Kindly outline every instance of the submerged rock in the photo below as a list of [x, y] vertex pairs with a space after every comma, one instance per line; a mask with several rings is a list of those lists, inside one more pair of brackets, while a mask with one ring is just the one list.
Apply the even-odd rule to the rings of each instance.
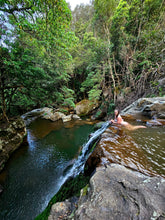
[[85, 201], [80, 197], [78, 208], [75, 213], [74, 219], [99, 220], [97, 219], [108, 220], [126, 220], [131, 219], [135, 220], [142, 219], [164, 219], [165, 211], [165, 179], [158, 177], [150, 177], [143, 175], [117, 164], [114, 164], [105, 168], [101, 167], [97, 168], [96, 172], [90, 180], [89, 191], [87, 195]]
[[163, 124], [157, 120], [150, 120], [145, 123], [149, 126], [162, 126]]
[[26, 134], [26, 129], [24, 121], [22, 118], [18, 118], [18, 119], [14, 121], [9, 124], [4, 128], [0, 128], [0, 171], [3, 169], [6, 162], [14, 151], [19, 148]]
[[157, 97], [153, 98], [141, 98], [136, 101], [132, 104], [125, 108], [121, 113], [123, 115], [140, 115], [150, 117], [148, 118], [154, 117], [162, 119], [165, 119], [165, 97]]
[[76, 109], [76, 114], [79, 116], [83, 116], [88, 115], [95, 109], [99, 106], [99, 103], [97, 102], [95, 102], [85, 99], [76, 104], [75, 111]]

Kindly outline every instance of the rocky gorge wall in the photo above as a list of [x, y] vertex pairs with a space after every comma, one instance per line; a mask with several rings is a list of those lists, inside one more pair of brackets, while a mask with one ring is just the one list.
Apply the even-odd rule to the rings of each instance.
[[22, 118], [17, 118], [17, 119], [11, 122], [10, 123], [0, 127], [0, 170], [1, 172], [5, 165], [5, 164], [9, 158], [12, 153], [19, 148], [26, 134], [26, 129], [24, 121]]

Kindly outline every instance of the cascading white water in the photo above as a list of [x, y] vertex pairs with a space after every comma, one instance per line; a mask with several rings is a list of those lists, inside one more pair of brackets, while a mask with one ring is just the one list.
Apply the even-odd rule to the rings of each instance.
[[81, 173], [82, 172], [83, 172], [86, 160], [88, 159], [90, 150], [93, 145], [98, 138], [107, 128], [108, 126], [109, 128], [110, 122], [108, 121], [104, 123], [101, 128], [95, 131], [90, 138], [87, 143], [83, 145], [83, 147], [81, 155], [79, 155], [78, 159], [77, 159], [72, 167], [68, 173], [65, 178], [65, 182], [69, 177], [75, 177]]

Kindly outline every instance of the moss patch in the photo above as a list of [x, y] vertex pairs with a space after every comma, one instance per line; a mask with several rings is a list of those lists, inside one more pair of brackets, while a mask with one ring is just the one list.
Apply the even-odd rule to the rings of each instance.
[[86, 186], [89, 182], [90, 178], [89, 176], [86, 176], [82, 174], [81, 174], [76, 177], [68, 180], [62, 185], [60, 189], [57, 193], [50, 201], [46, 209], [39, 215], [34, 219], [37, 220], [44, 220], [48, 219], [49, 213], [50, 215], [51, 206], [57, 202], [60, 202], [73, 196], [79, 196], [80, 194], [80, 190]]

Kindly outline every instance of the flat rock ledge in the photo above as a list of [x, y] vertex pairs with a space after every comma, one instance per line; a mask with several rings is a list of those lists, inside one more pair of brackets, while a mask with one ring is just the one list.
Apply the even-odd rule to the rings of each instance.
[[[85, 189], [86, 193], [84, 193], [82, 189], [81, 195], [78, 202], [78, 206], [72, 214], [69, 213], [68, 215], [70, 203], [67, 201], [53, 205], [57, 207], [52, 207], [51, 214], [48, 219], [51, 220], [58, 219], [65, 219], [88, 220], [122, 220], [165, 220], [165, 179], [158, 177], [150, 177], [131, 170], [121, 165], [116, 164], [112, 164], [105, 167], [98, 167], [95, 173], [90, 180], [89, 184], [88, 189]], [[61, 210], [61, 207], [65, 207], [65, 217], [61, 218], [63, 212], [58, 212], [59, 215], [57, 216], [57, 210]], [[69, 206], [66, 206], [68, 202]], [[55, 213], [52, 211], [55, 210]]]
[[123, 110], [122, 110], [121, 114], [124, 116], [131, 115], [139, 115], [146, 116], [150, 118], [154, 118], [165, 119], [165, 96], [163, 97], [145, 98], [141, 98], [136, 101], [127, 107]]
[[26, 113], [27, 114], [22, 115], [22, 117], [25, 121], [26, 125], [29, 125], [31, 122], [40, 117], [44, 119], [49, 120], [54, 122], [60, 120], [62, 120], [64, 123], [69, 122], [73, 120], [81, 120], [81, 119], [78, 115], [74, 114], [65, 115], [64, 113], [57, 111], [54, 110], [54, 109], [46, 107], [39, 109], [35, 109], [31, 111]]

